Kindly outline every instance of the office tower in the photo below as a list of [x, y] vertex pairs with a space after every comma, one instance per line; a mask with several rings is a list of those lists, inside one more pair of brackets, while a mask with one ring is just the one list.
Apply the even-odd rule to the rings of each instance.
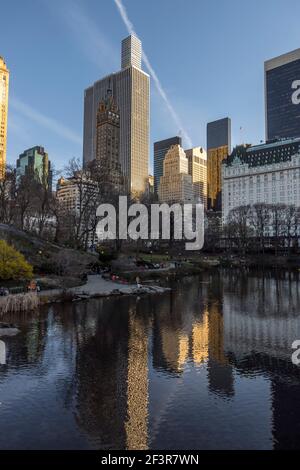
[[189, 203], [193, 202], [193, 192], [192, 177], [188, 173], [188, 160], [184, 151], [180, 145], [172, 145], [165, 157], [163, 165], [163, 175], [160, 179], [159, 192], [159, 198], [161, 202], [172, 203]]
[[294, 138], [289, 140], [285, 139], [254, 146], [246, 145], [237, 146], [222, 166], [223, 179], [222, 198], [222, 216], [225, 223], [231, 210], [238, 207], [242, 206], [266, 203], [267, 204], [292, 204], [300, 208], [300, 138]]
[[21, 177], [27, 175], [33, 178], [38, 182], [42, 184], [50, 190], [51, 192], [52, 188], [52, 176], [51, 165], [49, 160], [48, 155], [43, 147], [39, 146], [34, 147], [26, 150], [21, 154], [20, 154], [16, 164], [16, 173], [17, 181], [18, 183]]
[[119, 154], [120, 146], [120, 114], [119, 109], [113, 98], [111, 90], [108, 90], [106, 99], [100, 102], [97, 114], [96, 147], [96, 158], [94, 168], [98, 179], [101, 183], [101, 189], [103, 194], [107, 193], [107, 194], [121, 191], [122, 183], [122, 178]]
[[265, 85], [265, 114], [266, 140], [300, 137], [300, 48], [293, 51], [266, 61], [264, 65]]
[[157, 194], [160, 182], [160, 178], [163, 174], [163, 162], [166, 154], [172, 145], [178, 145], [182, 146], [182, 139], [178, 136], [170, 138], [160, 141], [154, 142], [154, 190]]
[[136, 37], [131, 35], [122, 41], [121, 64], [122, 69], [132, 66], [137, 67], [135, 68], [141, 69], [142, 65], [142, 45], [140, 40]]
[[92, 86], [85, 90], [84, 103], [84, 127], [83, 150], [83, 162], [85, 167], [96, 158], [96, 147], [97, 113], [100, 101], [105, 99], [108, 89], [112, 89], [112, 95], [120, 110], [120, 159], [121, 169], [127, 183], [127, 189], [133, 194], [146, 191], [149, 171], [149, 76], [139, 67], [141, 63], [141, 46], [137, 38], [129, 37], [122, 42], [122, 69], [115, 73], [111, 74], [96, 82]]
[[207, 172], [208, 194], [208, 208], [217, 211], [221, 211], [221, 187], [222, 183], [221, 176], [221, 169], [222, 161], [231, 153], [231, 122], [230, 118], [225, 118], [211, 122], [207, 124]]
[[9, 81], [9, 71], [3, 58], [0, 55], [0, 180], [4, 178], [5, 174], [6, 160], [7, 136], [7, 127], [8, 105]]
[[207, 208], [207, 155], [205, 150], [201, 147], [196, 147], [185, 151], [186, 155], [188, 159], [188, 171], [192, 178], [194, 196], [195, 202], [201, 202]]

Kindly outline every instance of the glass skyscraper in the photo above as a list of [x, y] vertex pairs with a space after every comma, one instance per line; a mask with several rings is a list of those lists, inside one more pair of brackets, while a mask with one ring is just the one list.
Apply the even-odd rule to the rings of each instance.
[[208, 123], [207, 126], [207, 172], [208, 194], [208, 208], [217, 211], [221, 211], [222, 206], [221, 201], [222, 179], [221, 168], [222, 162], [231, 152], [231, 119], [227, 117], [222, 119]]
[[264, 66], [265, 74], [265, 112], [266, 134], [266, 140], [270, 140], [284, 138], [300, 137], [300, 49], [296, 50], [274, 58], [265, 62]]
[[37, 146], [26, 150], [21, 154], [17, 160], [16, 167], [16, 172], [17, 182], [19, 182], [21, 177], [27, 175], [33, 178], [38, 182], [42, 184], [50, 190], [51, 192], [52, 188], [52, 176], [51, 165], [48, 156], [43, 147]]

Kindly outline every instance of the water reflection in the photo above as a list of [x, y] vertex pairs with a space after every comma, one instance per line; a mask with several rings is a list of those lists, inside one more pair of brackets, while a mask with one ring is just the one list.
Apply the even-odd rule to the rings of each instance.
[[21, 334], [6, 340], [7, 363], [0, 366], [0, 430], [0, 448], [48, 448], [155, 449], [272, 448], [298, 448], [300, 440], [300, 413], [299, 400], [300, 368], [291, 363], [291, 343], [300, 337], [300, 295], [297, 275], [286, 274], [280, 276], [221, 272], [182, 280], [174, 285], [173, 293], [153, 298], [98, 299], [83, 303], [56, 305], [45, 309], [38, 318], [10, 319], [19, 323]]

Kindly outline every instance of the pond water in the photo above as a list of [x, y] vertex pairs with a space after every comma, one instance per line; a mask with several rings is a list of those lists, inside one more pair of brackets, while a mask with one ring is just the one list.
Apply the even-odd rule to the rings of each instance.
[[172, 292], [157, 296], [96, 299], [78, 303], [56, 304], [43, 309], [39, 314], [11, 320], [17, 322], [21, 331], [16, 337], [5, 337], [6, 364], [0, 364], [0, 449], [283, 449], [300, 448], [300, 366], [293, 365], [291, 358], [293, 341], [300, 338], [300, 289], [297, 275], [285, 273], [281, 275], [217, 271], [174, 282]]

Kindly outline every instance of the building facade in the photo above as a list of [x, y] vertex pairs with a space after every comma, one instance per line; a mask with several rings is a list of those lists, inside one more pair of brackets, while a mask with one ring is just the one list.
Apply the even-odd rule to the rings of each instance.
[[201, 147], [196, 147], [185, 151], [186, 155], [188, 159], [188, 171], [192, 178], [194, 198], [195, 202], [201, 202], [207, 209], [207, 155], [205, 150]]
[[0, 55], [0, 179], [3, 179], [5, 175], [6, 160], [7, 138], [7, 129], [8, 107], [9, 81], [9, 71], [3, 58]]
[[122, 188], [123, 182], [120, 161], [120, 114], [119, 109], [113, 98], [111, 90], [108, 90], [106, 99], [100, 102], [97, 114], [96, 147], [96, 157], [95, 164], [93, 169], [97, 172], [97, 177], [101, 185], [102, 194], [120, 193]]
[[[64, 178], [62, 177], [58, 180], [56, 190], [56, 195], [59, 205], [60, 214], [65, 215], [65, 228], [68, 228], [69, 217], [74, 218], [78, 223], [80, 233], [86, 232], [86, 244], [88, 248], [95, 247], [98, 242], [96, 231], [94, 227], [94, 213], [93, 209], [97, 204], [97, 184], [88, 174], [86, 175], [78, 171], [78, 175], [70, 178]], [[91, 226], [93, 227], [90, 231], [86, 229]]]
[[163, 165], [163, 175], [160, 179], [159, 192], [159, 199], [161, 202], [172, 203], [189, 203], [193, 202], [193, 191], [192, 176], [188, 174], [188, 160], [184, 151], [180, 145], [172, 145], [165, 157]]
[[121, 61], [121, 68], [124, 69], [128, 67], [133, 66], [139, 69], [143, 68], [142, 67], [142, 46], [141, 41], [136, 37], [132, 35], [122, 40]]
[[36, 146], [26, 150], [21, 154], [20, 154], [16, 164], [16, 172], [17, 184], [21, 177], [27, 175], [33, 178], [38, 182], [42, 184], [50, 190], [51, 192], [52, 188], [52, 177], [51, 164], [48, 157], [48, 153], [46, 153], [44, 148], [40, 146]]
[[105, 99], [108, 89], [112, 90], [112, 94], [120, 110], [120, 159], [121, 169], [127, 183], [127, 189], [132, 193], [140, 193], [146, 190], [149, 171], [149, 115], [150, 83], [149, 76], [140, 68], [142, 52], [140, 42], [135, 37], [129, 37], [122, 41], [122, 67], [121, 71], [111, 74], [96, 82], [92, 86], [85, 90], [84, 99], [83, 158], [84, 167], [96, 159], [96, 131], [97, 113], [100, 101]]
[[264, 66], [265, 84], [265, 114], [266, 140], [300, 137], [300, 48], [288, 53], [274, 58], [265, 62]]
[[164, 159], [168, 150], [169, 150], [172, 145], [178, 145], [182, 146], [182, 140], [180, 136], [176, 136], [164, 140], [155, 142], [154, 145], [154, 192], [158, 194], [158, 190], [161, 176], [163, 176], [163, 165]]
[[222, 168], [222, 161], [231, 153], [231, 120], [227, 117], [207, 124], [207, 173], [208, 195], [208, 208], [217, 211], [221, 211], [222, 203], [221, 204], [222, 178], [221, 170]]
[[222, 168], [223, 183], [222, 186], [222, 207], [223, 221], [225, 223], [231, 210], [238, 207], [248, 205], [253, 205], [257, 203], [276, 204], [292, 204], [296, 206], [300, 206], [300, 138], [274, 141], [270, 143], [254, 146], [240, 146], [236, 147], [228, 159], [223, 163]]

